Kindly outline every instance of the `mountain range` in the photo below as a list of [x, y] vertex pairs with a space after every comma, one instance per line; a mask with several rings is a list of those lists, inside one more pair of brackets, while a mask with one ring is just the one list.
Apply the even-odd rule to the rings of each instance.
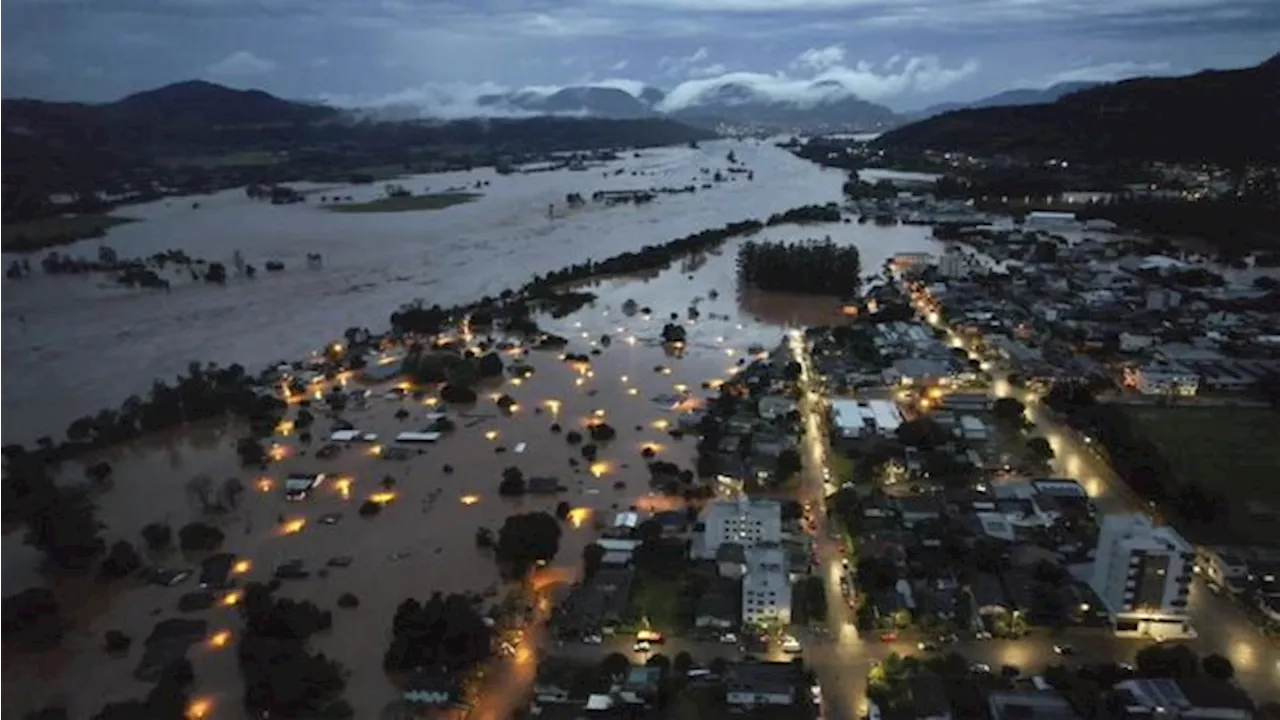
[[1103, 83], [1089, 82], [1062, 82], [1043, 89], [1035, 89], [1027, 88], [1010, 90], [969, 102], [948, 102], [931, 105], [919, 110], [903, 114], [908, 120], [916, 121], [958, 110], [1025, 105], [1036, 105], [1054, 102], [1071, 93], [1098, 86]]
[[889, 131], [875, 141], [881, 147], [894, 149], [959, 151], [986, 157], [1000, 155], [1100, 162], [1123, 160], [1159, 160], [1235, 164], [1280, 163], [1280, 68], [1280, 53], [1256, 67], [1232, 70], [1213, 70], [1182, 77], [1137, 78], [1076, 91], [1047, 104], [967, 109], [949, 112]]

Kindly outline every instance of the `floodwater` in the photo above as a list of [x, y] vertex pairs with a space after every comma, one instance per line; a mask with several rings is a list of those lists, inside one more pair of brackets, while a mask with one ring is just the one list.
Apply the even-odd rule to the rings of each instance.
[[[115, 467], [114, 486], [97, 497], [108, 543], [122, 537], [137, 543], [142, 524], [163, 519], [176, 529], [200, 514], [183, 486], [192, 476], [240, 477], [250, 489], [235, 512], [213, 520], [227, 533], [224, 549], [252, 561], [247, 578], [267, 580], [278, 564], [298, 558], [314, 573], [337, 555], [352, 556], [352, 565], [284, 583], [280, 595], [310, 599], [334, 612], [334, 628], [314, 638], [314, 647], [340, 660], [351, 673], [345, 695], [360, 717], [376, 717], [396, 693], [380, 669], [393, 610], [403, 599], [439, 592], [503, 592], [492, 558], [473, 544], [478, 527], [497, 529], [512, 512], [551, 511], [563, 499], [576, 509], [566, 523], [555, 566], [572, 578], [585, 546], [619, 509], [680, 507], [681, 501], [650, 495], [643, 448], [652, 446], [658, 457], [692, 469], [695, 439], [668, 436], [680, 413], [664, 395], [702, 392], [702, 383], [729, 377], [752, 346], [776, 347], [786, 327], [830, 321], [840, 315], [837, 301], [738, 291], [734, 265], [737, 240], [717, 251], [682, 261], [666, 271], [590, 283], [599, 300], [567, 318], [542, 320], [543, 327], [572, 339], [568, 352], [602, 351], [588, 367], [564, 363], [558, 351], [530, 351], [522, 360], [537, 368], [529, 379], [494, 381], [473, 408], [453, 408], [458, 430], [408, 461], [384, 460], [357, 443], [329, 461], [312, 457], [327, 435], [329, 421], [318, 417], [309, 448], [293, 434], [280, 438], [288, 456], [271, 466], [260, 491], [257, 475], [236, 466], [234, 426], [202, 426], [152, 438], [103, 454]], [[302, 355], [356, 323], [381, 327], [395, 304], [419, 295], [444, 304], [522, 284], [529, 274], [812, 202], [835, 200], [844, 174], [825, 172], [765, 144], [725, 143], [694, 150], [665, 149], [619, 163], [664, 173], [667, 181], [642, 180], [645, 185], [676, 184], [719, 162], [730, 148], [757, 173], [754, 184], [741, 180], [692, 197], [662, 197], [650, 207], [589, 208], [550, 222], [545, 207], [568, 191], [593, 192], [600, 174], [568, 172], [494, 178], [489, 198], [441, 212], [394, 215], [325, 215], [313, 208], [257, 206], [229, 193], [202, 200], [198, 211], [181, 202], [148, 208], [154, 219], [121, 228], [110, 243], [124, 254], [149, 252], [179, 243], [155, 228], [191, 226], [186, 251], [217, 260], [239, 246], [251, 263], [269, 256], [290, 263], [288, 272], [225, 288], [188, 286], [164, 297], [102, 289], [84, 278], [43, 278], [5, 285], [4, 313], [26, 312], [28, 328], [15, 342], [6, 321], [4, 402], [10, 416], [57, 424], [148, 386], [154, 374], [177, 372], [194, 358], [255, 364]], [[74, 620], [74, 631], [55, 652], [4, 665], [5, 708], [24, 712], [54, 701], [69, 702], [73, 717], [88, 716], [105, 702], [144, 695], [146, 686], [132, 679], [144, 639], [154, 622], [177, 615], [176, 602], [195, 582], [172, 588], [50, 579]], [[853, 224], [766, 228], [755, 239], [831, 238], [861, 248], [865, 275], [899, 251], [937, 251], [926, 227], [881, 227]], [[243, 717], [233, 643], [240, 624], [234, 609], [219, 606], [193, 615], [232, 633], [231, 647], [197, 646], [189, 654], [197, 670], [194, 696], [212, 701], [214, 718]], [[377, 387], [367, 409], [343, 414], [363, 431], [389, 437], [424, 425], [427, 401], [385, 399]], [[559, 495], [501, 498], [496, 491], [503, 468], [515, 465], [529, 476], [554, 475], [567, 490]], [[592, 466], [550, 424], [580, 429], [599, 417], [619, 431]], [[39, 580], [33, 555], [16, 534], [3, 541], [6, 593]], [[278, 483], [291, 471], [317, 471], [351, 479], [349, 486], [331, 480], [303, 503], [286, 503]], [[674, 312], [689, 332], [683, 357], [673, 357], [656, 340]], [[392, 476], [396, 496], [376, 518], [361, 518], [355, 509]], [[121, 629], [134, 638], [134, 648], [125, 659], [108, 659], [99, 647], [107, 629]], [[295, 269], [301, 254], [318, 250], [326, 255], [323, 271]], [[513, 395], [520, 409], [507, 416], [493, 402], [499, 392]], [[357, 609], [337, 609], [334, 601], [345, 591], [360, 597]], [[654, 313], [625, 316], [621, 305], [630, 298]], [[176, 552], [157, 560], [175, 567], [196, 565]], [[437, 190], [461, 182], [432, 176], [423, 180]], [[81, 462], [60, 469], [65, 480], [82, 476]], [[510, 684], [494, 703], [512, 703], [519, 688]], [[325, 513], [342, 513], [337, 525], [319, 523]], [[12, 383], [20, 371], [34, 375], [32, 382]], [[47, 355], [47, 369], [32, 358]]]
[[[154, 379], [183, 373], [190, 361], [239, 362], [253, 369], [281, 358], [298, 357], [334, 338], [353, 324], [382, 329], [396, 306], [419, 297], [446, 306], [521, 285], [532, 276], [590, 258], [601, 259], [739, 220], [762, 217], [801, 205], [839, 200], [845, 173], [817, 167], [767, 143], [723, 141], [690, 148], [648, 150], [593, 170], [500, 176], [491, 169], [411, 177], [398, 182], [417, 192], [490, 182], [480, 200], [439, 211], [337, 214], [308, 204], [277, 206], [248, 200], [240, 189], [197, 198], [175, 198], [119, 211], [144, 221], [114, 227], [104, 241], [124, 257], [139, 257], [173, 248], [230, 267], [235, 250], [260, 270], [268, 259], [285, 262], [286, 271], [230, 281], [226, 287], [187, 282], [170, 292], [122, 289], [103, 276], [33, 277], [20, 282], [4, 281], [3, 410], [13, 421], [3, 424], [3, 443], [30, 442], [44, 434], [60, 439], [69, 421], [149, 390]], [[730, 149], [756, 174], [753, 182], [740, 175], [696, 194], [662, 196], [645, 206], [591, 204], [572, 211], [565, 206], [566, 193], [688, 185], [709, 180], [700, 169], [725, 170]], [[56, 250], [76, 256], [96, 258], [99, 241], [89, 240]], [[359, 200], [380, 195], [381, 184], [332, 190]], [[324, 269], [306, 270], [306, 253], [322, 253]], [[548, 219], [548, 204], [556, 205], [557, 218]]]

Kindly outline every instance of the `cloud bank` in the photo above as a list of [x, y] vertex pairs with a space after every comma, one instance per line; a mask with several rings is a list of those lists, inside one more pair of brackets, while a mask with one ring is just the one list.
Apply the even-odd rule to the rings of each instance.
[[[770, 73], [728, 69], [725, 64], [714, 62], [706, 48], [701, 48], [686, 56], [661, 58], [658, 64], [666, 77], [678, 80], [653, 109], [667, 113], [698, 107], [717, 97], [722, 102], [727, 88], [738, 101], [753, 101], [810, 107], [851, 97], [880, 102], [908, 93], [936, 93], [978, 72], [981, 64], [973, 58], [950, 66], [933, 55], [906, 57], [895, 55], [879, 63], [862, 60], [847, 65], [844, 47], [837, 45], [806, 49], [789, 63], [788, 69]], [[491, 83], [427, 83], [392, 94], [376, 97], [325, 94], [319, 98], [332, 105], [357, 108], [417, 108], [422, 116], [450, 119], [473, 117], [518, 117], [533, 114], [502, 103], [484, 103], [481, 99], [498, 95], [547, 97], [565, 86], [536, 86], [514, 87]], [[639, 99], [653, 84], [626, 78], [586, 79], [576, 85], [619, 89]]]

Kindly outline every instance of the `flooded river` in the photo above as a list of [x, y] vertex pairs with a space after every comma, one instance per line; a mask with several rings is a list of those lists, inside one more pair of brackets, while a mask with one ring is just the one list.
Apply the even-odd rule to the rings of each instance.
[[[554, 565], [573, 578], [585, 546], [619, 509], [678, 507], [681, 501], [650, 494], [644, 448], [686, 469], [693, 466], [696, 439], [669, 436], [682, 411], [668, 398], [731, 375], [753, 345], [776, 347], [786, 327], [825, 322], [840, 314], [835, 300], [738, 292], [734, 263], [738, 241], [685, 261], [663, 272], [592, 283], [597, 302], [543, 327], [572, 339], [568, 352], [602, 351], [589, 366], [565, 364], [558, 351], [530, 351], [523, 359], [537, 370], [530, 378], [494, 381], [472, 408], [454, 408], [458, 430], [406, 461], [384, 460], [357, 443], [327, 461], [313, 457], [330, 424], [318, 417], [314, 444], [302, 445], [294, 433], [280, 439], [288, 454], [261, 477], [237, 467], [234, 427], [192, 427], [103, 454], [115, 467], [114, 486], [97, 497], [106, 540], [137, 539], [142, 524], [163, 519], [176, 528], [200, 515], [183, 484], [197, 474], [242, 478], [251, 489], [235, 512], [215, 520], [227, 534], [224, 549], [251, 560], [248, 578], [266, 580], [278, 564], [297, 558], [314, 572], [338, 555], [352, 556], [352, 565], [284, 584], [279, 594], [306, 598], [334, 611], [334, 627], [313, 640], [351, 672], [345, 696], [361, 717], [377, 717], [395, 693], [380, 667], [394, 609], [403, 599], [445, 592], [501, 590], [492, 557], [473, 543], [478, 527], [497, 529], [510, 513], [552, 509], [562, 500], [573, 506]], [[5, 285], [4, 315], [26, 314], [26, 330], [4, 322], [4, 410], [23, 423], [6, 423], [5, 443], [60, 432], [69, 419], [147, 389], [155, 376], [179, 372], [193, 359], [257, 364], [304, 355], [353, 324], [382, 328], [395, 305], [415, 297], [448, 304], [521, 284], [533, 273], [638, 248], [729, 222], [838, 198], [843, 174], [824, 171], [765, 144], [715, 143], [698, 150], [668, 148], [616, 163], [628, 172], [605, 180], [596, 172], [500, 177], [477, 173], [416, 178], [409, 183], [439, 189], [484, 177], [492, 182], [483, 200], [436, 213], [341, 215], [303, 206], [272, 207], [250, 203], [237, 193], [158, 205], [137, 209], [148, 220], [116, 229], [108, 242], [126, 256], [177, 246], [194, 255], [228, 261], [237, 247], [250, 263], [279, 258], [289, 266], [285, 273], [217, 287], [190, 284], [163, 296], [104, 288], [96, 278], [39, 278]], [[53, 579], [75, 627], [59, 651], [4, 666], [6, 708], [25, 711], [55, 701], [69, 703], [73, 717], [89, 716], [106, 701], [144, 695], [147, 686], [132, 679], [142, 640], [156, 621], [177, 615], [176, 599], [192, 585], [161, 589], [128, 581], [109, 588]], [[872, 272], [897, 251], [937, 251], [926, 227], [850, 225], [769, 227], [755, 238], [786, 240], [827, 235], [862, 249], [864, 273]], [[563, 195], [609, 187], [684, 185], [704, 167], [722, 168], [729, 148], [757, 175], [690, 196], [661, 197], [649, 206], [564, 210]], [[241, 718], [240, 683], [232, 648], [204, 644], [191, 649], [197, 679], [193, 695], [211, 701], [214, 718]], [[368, 409], [343, 414], [362, 430], [386, 437], [421, 426], [435, 399], [384, 399], [376, 387]], [[551, 424], [580, 429], [600, 417], [619, 431], [592, 466]], [[558, 477], [564, 493], [503, 499], [496, 492], [503, 469], [511, 465], [529, 475]], [[3, 539], [6, 594], [37, 581], [34, 557], [16, 534]], [[329, 481], [304, 503], [287, 503], [278, 484], [290, 471], [318, 471], [351, 479], [350, 486]], [[671, 313], [678, 313], [689, 334], [683, 357], [674, 357], [656, 341]], [[100, 648], [104, 631], [115, 628], [134, 636], [134, 650], [124, 659], [108, 660]], [[361, 518], [354, 510], [392, 476], [396, 498], [375, 518]], [[191, 615], [236, 634], [240, 623], [232, 607], [217, 607]], [[508, 416], [494, 406], [497, 393], [513, 395], [520, 408]], [[323, 270], [301, 269], [306, 252], [324, 253]], [[360, 597], [356, 610], [334, 608], [344, 591]], [[621, 310], [628, 298], [654, 312], [627, 316]], [[161, 561], [175, 567], [195, 564], [175, 551]], [[63, 477], [80, 478], [82, 465], [68, 462]], [[547, 204], [555, 202], [566, 216], [548, 220]], [[336, 525], [318, 522], [330, 512], [342, 514]], [[689, 321], [685, 311], [696, 302], [701, 316]], [[631, 177], [631, 167], [653, 176]]]

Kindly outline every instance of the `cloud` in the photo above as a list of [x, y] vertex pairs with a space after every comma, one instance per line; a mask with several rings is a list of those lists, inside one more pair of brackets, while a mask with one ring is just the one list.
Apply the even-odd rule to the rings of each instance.
[[623, 70], [629, 65], [629, 61], [624, 59], [613, 64], [610, 69], [615, 72]]
[[247, 50], [239, 50], [210, 65], [206, 69], [207, 73], [214, 76], [231, 77], [245, 77], [263, 75], [274, 71], [277, 65], [274, 61], [260, 57]]
[[[798, 56], [792, 66], [820, 72], [829, 68], [838, 66], [845, 60], [845, 52], [842, 46], [832, 45], [824, 48], [813, 48], [806, 50]], [[897, 58], [897, 55], [884, 65], [889, 70]]]
[[893, 60], [877, 67], [863, 60], [850, 67], [839, 64], [844, 52], [829, 52], [830, 47], [816, 51], [808, 50], [791, 65], [820, 70], [807, 76], [791, 76], [781, 72], [773, 74], [746, 72], [736, 72], [683, 82], [668, 93], [661, 106], [664, 111], [673, 111], [699, 104], [726, 86], [731, 85], [746, 88], [756, 97], [774, 102], [790, 102], [800, 106], [807, 106], [851, 96], [874, 101], [879, 101], [909, 92], [936, 93], [977, 72], [980, 66], [976, 60], [968, 60], [958, 66], [947, 67], [935, 56], [924, 56]]
[[1122, 61], [1079, 67], [1062, 71], [1049, 75], [1040, 84], [1045, 87], [1066, 82], [1113, 82], [1136, 76], [1169, 74], [1173, 69], [1168, 62], [1153, 62], [1143, 63], [1127, 61]]
[[707, 77], [713, 75], [723, 74], [727, 69], [723, 63], [702, 64], [710, 57], [710, 53], [706, 47], [700, 47], [691, 54], [683, 57], [673, 57], [669, 56], [661, 58], [658, 63], [659, 68], [668, 77], [677, 79], [685, 77]]

